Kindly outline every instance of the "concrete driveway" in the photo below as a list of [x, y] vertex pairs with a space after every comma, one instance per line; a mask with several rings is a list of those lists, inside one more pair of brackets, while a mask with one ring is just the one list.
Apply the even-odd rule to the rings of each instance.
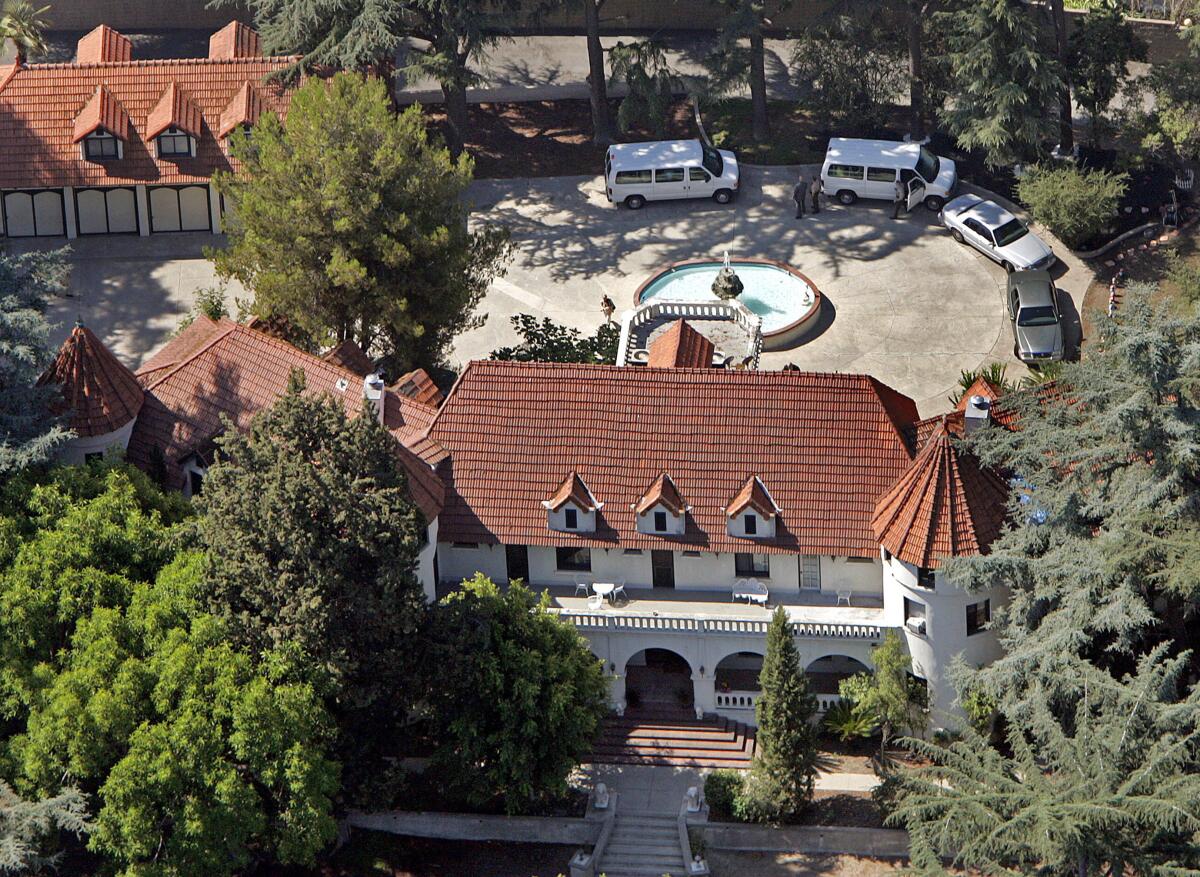
[[[868, 373], [915, 399], [925, 417], [945, 410], [960, 373], [996, 360], [1009, 363], [1009, 378], [1021, 378], [1028, 370], [1013, 358], [1011, 331], [1003, 311], [1004, 272], [986, 258], [956, 243], [923, 206], [899, 221], [890, 220], [890, 203], [862, 202], [850, 208], [831, 203], [818, 215], [794, 220], [790, 194], [797, 168], [744, 168], [742, 190], [735, 204], [723, 207], [708, 201], [658, 202], [638, 212], [615, 208], [605, 200], [600, 177], [476, 181], [470, 191], [477, 217], [510, 227], [519, 251], [506, 277], [495, 283], [479, 310], [487, 316], [486, 324], [459, 337], [452, 358], [457, 366], [516, 340], [508, 318], [515, 313], [531, 313], [591, 332], [602, 322], [601, 296], [608, 293], [622, 310], [633, 306], [635, 289], [653, 272], [671, 262], [690, 258], [761, 257], [789, 262], [813, 280], [826, 298], [820, 325], [811, 339], [789, 350], [763, 354], [761, 367], [774, 370], [792, 362], [806, 370]], [[1076, 262], [1058, 281], [1075, 305], [1063, 304], [1073, 320], [1091, 274]]]

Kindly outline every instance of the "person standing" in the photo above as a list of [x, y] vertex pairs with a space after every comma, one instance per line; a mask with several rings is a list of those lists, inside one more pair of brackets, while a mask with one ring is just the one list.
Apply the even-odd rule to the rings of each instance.
[[901, 213], [907, 207], [907, 195], [905, 186], [898, 178], [894, 184], [893, 219], [898, 219]]
[[616, 308], [616, 306], [612, 299], [605, 293], [602, 297], [601, 307], [607, 324], [612, 322], [612, 318]]
[[803, 174], [800, 174], [793, 190], [792, 197], [796, 207], [795, 219], [803, 218], [805, 210], [805, 202], [808, 195], [808, 188]]
[[820, 212], [820, 197], [823, 192], [823, 181], [819, 171], [814, 177], [809, 187], [811, 199], [811, 210], [814, 215]]

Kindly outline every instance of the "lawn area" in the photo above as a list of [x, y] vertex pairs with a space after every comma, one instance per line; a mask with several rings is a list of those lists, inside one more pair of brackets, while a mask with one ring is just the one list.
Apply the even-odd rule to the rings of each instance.
[[704, 107], [702, 115], [707, 132], [717, 146], [735, 151], [741, 160], [751, 164], [774, 165], [819, 163], [823, 161], [828, 142], [828, 134], [822, 134], [813, 116], [803, 110], [799, 104], [789, 101], [770, 101], [768, 110], [772, 137], [767, 143], [756, 143], [752, 136], [752, 117], [750, 101], [746, 99], [730, 99]]

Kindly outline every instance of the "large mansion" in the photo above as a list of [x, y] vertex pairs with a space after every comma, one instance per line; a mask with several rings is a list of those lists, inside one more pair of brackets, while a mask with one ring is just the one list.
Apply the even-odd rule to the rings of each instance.
[[429, 522], [418, 574], [430, 600], [478, 571], [501, 583], [519, 578], [551, 594], [557, 611], [585, 636], [611, 676], [614, 708], [667, 697], [696, 711], [751, 722], [770, 609], [785, 606], [805, 665], [824, 708], [837, 698], [837, 680], [871, 665], [870, 651], [890, 628], [902, 632], [918, 675], [928, 680], [935, 725], [954, 721], [955, 694], [945, 672], [956, 656], [976, 665], [995, 659], [998, 647], [988, 622], [1005, 591], [968, 593], [946, 579], [940, 568], [949, 557], [985, 552], [1004, 522], [1007, 482], [975, 461], [956, 439], [974, 429], [1007, 428], [992, 407], [996, 390], [981, 380], [953, 413], [921, 421], [912, 400], [866, 375], [700, 368], [689, 361], [693, 330], [682, 320], [655, 342], [651, 366], [629, 367], [476, 361], [467, 366], [445, 399], [420, 369], [386, 385], [353, 343], [319, 356], [304, 353], [258, 327], [200, 317], [135, 372], [127, 370], [86, 327], [77, 326], [44, 380], [61, 384], [75, 437], [63, 456], [75, 462], [115, 447], [167, 485], [190, 494], [200, 490], [225, 416], [241, 427], [284, 392], [293, 369], [305, 372], [307, 390], [342, 400], [351, 415], [377, 416], [396, 439], [413, 498]]

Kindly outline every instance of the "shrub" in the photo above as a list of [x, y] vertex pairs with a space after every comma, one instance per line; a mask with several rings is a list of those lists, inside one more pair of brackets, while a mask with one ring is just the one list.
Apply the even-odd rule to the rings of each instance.
[[1184, 300], [1194, 303], [1200, 301], [1200, 262], [1190, 262], [1176, 253], [1170, 253], [1167, 278], [1170, 282], [1179, 287], [1180, 294]]
[[736, 770], [724, 769], [714, 771], [705, 777], [704, 786], [704, 795], [712, 815], [724, 818], [736, 818], [736, 813], [739, 809], [738, 800], [742, 794], [744, 774]]
[[1018, 197], [1029, 209], [1035, 219], [1044, 225], [1069, 247], [1075, 249], [1097, 235], [1112, 218], [1127, 188], [1126, 175], [1097, 170], [1086, 171], [1073, 166], [1052, 167], [1034, 166], [1018, 183]]
[[860, 738], [868, 738], [873, 735], [877, 727], [876, 719], [848, 700], [842, 700], [832, 706], [826, 713], [823, 720], [824, 727], [830, 733], [845, 743]]
[[997, 703], [995, 697], [979, 688], [969, 688], [961, 695], [961, 705], [970, 727], [982, 736], [986, 736], [990, 731], [997, 709]]

